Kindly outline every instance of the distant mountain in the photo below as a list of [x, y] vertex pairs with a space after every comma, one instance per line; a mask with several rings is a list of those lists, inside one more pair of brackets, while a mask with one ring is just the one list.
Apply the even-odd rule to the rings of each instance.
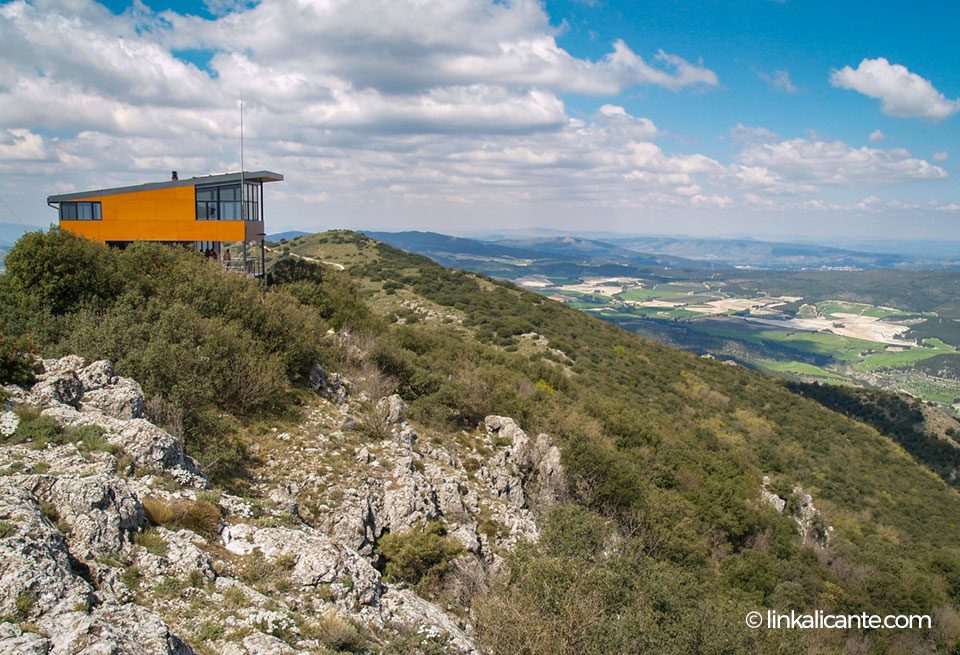
[[782, 270], [794, 270], [828, 268], [858, 268], [863, 269], [890, 268], [926, 270], [960, 270], [960, 251], [953, 258], [943, 259], [934, 255], [914, 255], [891, 252], [872, 252], [839, 248], [815, 244], [767, 242], [743, 239], [651, 237], [631, 237], [611, 237], [610, 243], [623, 248], [644, 253], [655, 253], [735, 266]]
[[675, 267], [700, 269], [714, 268], [711, 264], [680, 256], [647, 252], [638, 249], [626, 248], [602, 241], [572, 236], [560, 236], [556, 237], [537, 237], [522, 239], [506, 239], [494, 242], [500, 245], [528, 248], [547, 253], [559, 258], [583, 258], [594, 262], [615, 263], [627, 263], [644, 266]]
[[[666, 255], [652, 255], [641, 253], [604, 242], [576, 237], [542, 237], [523, 239], [513, 239], [489, 242], [450, 236], [431, 232], [377, 232], [367, 231], [366, 235], [407, 251], [428, 256], [445, 265], [463, 267], [465, 261], [482, 261], [503, 263], [503, 259], [535, 260], [542, 266], [555, 266], [560, 262], [576, 265], [602, 266], [607, 265], [628, 265], [633, 267], [654, 268], [661, 272], [666, 268], [676, 268], [696, 270], [715, 269], [717, 265]], [[474, 265], [470, 265], [471, 270], [480, 270]]]
[[282, 239], [292, 239], [301, 236], [306, 236], [312, 233], [293, 230], [295, 231], [288, 231], [266, 235], [265, 239], [269, 241], [278, 241]]

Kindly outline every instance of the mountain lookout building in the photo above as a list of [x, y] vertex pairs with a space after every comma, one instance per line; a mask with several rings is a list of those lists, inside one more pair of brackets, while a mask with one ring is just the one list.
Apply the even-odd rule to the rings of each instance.
[[222, 263], [227, 269], [256, 276], [264, 275], [264, 231], [263, 183], [284, 180], [283, 175], [267, 171], [257, 171], [196, 177], [180, 180], [174, 171], [170, 181], [49, 196], [48, 205], [58, 207], [60, 229], [121, 248], [137, 240], [173, 243], [195, 248]]

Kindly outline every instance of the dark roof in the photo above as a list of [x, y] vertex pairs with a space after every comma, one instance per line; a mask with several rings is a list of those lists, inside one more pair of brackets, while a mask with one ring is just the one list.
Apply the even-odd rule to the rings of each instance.
[[196, 177], [130, 186], [54, 195], [47, 198], [47, 203], [56, 203], [99, 196], [123, 194], [150, 190], [211, 184], [223, 184], [235, 182], [239, 182], [242, 178], [247, 181], [267, 182], [282, 181], [284, 178], [282, 174], [262, 170], [260, 171], [231, 173]]

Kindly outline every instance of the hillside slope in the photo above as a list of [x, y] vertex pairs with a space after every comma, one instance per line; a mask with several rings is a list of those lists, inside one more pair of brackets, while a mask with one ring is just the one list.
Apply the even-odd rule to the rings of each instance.
[[[288, 254], [275, 253], [271, 290], [222, 272], [192, 255], [147, 245], [116, 253], [56, 233], [19, 244], [0, 283], [4, 333], [32, 338], [44, 356], [78, 353], [90, 361], [106, 357], [143, 385], [150, 417], [177, 433], [220, 491], [262, 497], [290, 473], [323, 467], [332, 474], [284, 489], [304, 509], [293, 523], [341, 542], [347, 538], [322, 517], [335, 506], [316, 500], [336, 480], [348, 481], [340, 501], [356, 498], [360, 479], [388, 485], [399, 473], [373, 465], [381, 445], [403, 436], [378, 412], [376, 399], [399, 393], [407, 419], [430, 448], [458, 443], [449, 475], [477, 478], [506, 441], [489, 432], [488, 416], [509, 416], [529, 435], [544, 433], [558, 447], [563, 480], [543, 506], [524, 501], [538, 525], [504, 554], [502, 569], [455, 573], [453, 587], [417, 588], [466, 623], [478, 649], [491, 653], [710, 652], [742, 653], [871, 651], [947, 652], [956, 645], [960, 591], [960, 495], [888, 438], [758, 373], [665, 347], [505, 282], [440, 266], [355, 233], [333, 232], [291, 239]], [[742, 623], [747, 610], [813, 611], [931, 614], [933, 630], [750, 631]], [[345, 459], [343, 446], [317, 438], [309, 417], [317, 408], [332, 421], [335, 413], [307, 390], [316, 362], [353, 380], [354, 405], [339, 428], [355, 452]], [[271, 384], [249, 399], [246, 385], [222, 384], [199, 398], [179, 391], [204, 380], [204, 371], [215, 364], [230, 378], [234, 361], [246, 381], [270, 374]], [[372, 532], [357, 550], [381, 567], [394, 532]], [[285, 468], [292, 452], [271, 433], [281, 423], [289, 424], [302, 460]], [[439, 547], [424, 523], [395, 530], [423, 546]], [[475, 522], [493, 535], [513, 533], [507, 521], [481, 513]], [[37, 251], [60, 265], [56, 278], [30, 257]], [[346, 271], [316, 265], [291, 254], [342, 264]], [[510, 497], [511, 482], [493, 475], [494, 488]], [[111, 287], [109, 294], [88, 285], [91, 279]], [[270, 364], [260, 369], [247, 352]], [[383, 639], [370, 647], [388, 653]]]

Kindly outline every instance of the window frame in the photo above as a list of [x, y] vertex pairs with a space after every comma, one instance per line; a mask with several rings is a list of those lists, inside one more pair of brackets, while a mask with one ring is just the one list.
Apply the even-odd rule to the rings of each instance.
[[[262, 183], [246, 181], [242, 185], [239, 181], [225, 184], [203, 185], [195, 186], [195, 220], [257, 221], [262, 220], [260, 201], [262, 192]], [[201, 192], [211, 197], [201, 198]]]
[[[58, 208], [60, 221], [98, 221], [102, 220], [102, 206], [100, 201], [65, 201], [60, 203]], [[89, 209], [89, 217], [85, 218], [81, 217], [81, 205]]]

